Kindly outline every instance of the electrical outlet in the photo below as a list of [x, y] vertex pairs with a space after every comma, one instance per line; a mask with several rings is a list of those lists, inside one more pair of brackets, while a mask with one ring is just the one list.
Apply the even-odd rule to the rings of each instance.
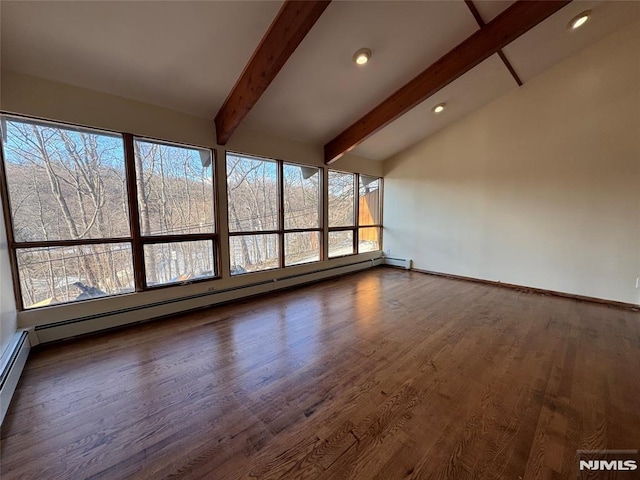
[[637, 277], [636, 280], [636, 285], [635, 285], [637, 289], [640, 289], [640, 277]]
[[215, 288], [214, 290], [214, 287], [208, 287], [207, 289], [207, 293], [211, 293], [214, 292]]
[[386, 249], [384, 252], [386, 256], [390, 256], [391, 254], [391, 249]]

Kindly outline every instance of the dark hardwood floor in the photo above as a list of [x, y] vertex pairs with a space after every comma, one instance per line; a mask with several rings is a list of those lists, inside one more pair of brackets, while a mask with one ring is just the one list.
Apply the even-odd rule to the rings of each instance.
[[380, 268], [303, 288], [41, 348], [31, 355], [1, 431], [1, 479], [279, 479], [428, 479], [574, 479], [578, 477], [577, 449], [638, 449], [640, 443], [640, 314], [633, 311], [393, 269]]

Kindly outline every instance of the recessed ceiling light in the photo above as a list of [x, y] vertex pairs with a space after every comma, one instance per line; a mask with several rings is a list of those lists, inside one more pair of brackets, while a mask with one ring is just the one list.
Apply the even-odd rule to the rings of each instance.
[[582, 12], [576, 16], [569, 22], [568, 27], [573, 30], [574, 30], [585, 24], [588, 21], [591, 14], [591, 10], [587, 10]]
[[358, 65], [362, 65], [366, 64], [369, 60], [372, 54], [371, 50], [366, 48], [362, 48], [355, 53], [353, 57], [353, 61]]
[[432, 111], [437, 114], [442, 112], [445, 109], [446, 105], [445, 103], [441, 103], [433, 107]]

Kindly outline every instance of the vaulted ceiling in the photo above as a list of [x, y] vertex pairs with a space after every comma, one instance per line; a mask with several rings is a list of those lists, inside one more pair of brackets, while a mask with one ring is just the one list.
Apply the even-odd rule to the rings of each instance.
[[[277, 1], [1, 1], [1, 68], [166, 107], [213, 120], [283, 4]], [[466, 1], [331, 1], [242, 122], [244, 126], [294, 140], [324, 145], [457, 45], [480, 29]], [[354, 147], [353, 153], [376, 160], [383, 160], [514, 88], [526, 88], [526, 83], [552, 66], [640, 16], [640, 2], [574, 0], [502, 49], [525, 87], [520, 87], [496, 53]], [[512, 1], [476, 0], [473, 3], [486, 24], [512, 5]], [[574, 32], [566, 27], [569, 20], [586, 8], [594, 12], [588, 25]], [[371, 61], [360, 67], [351, 60], [355, 51], [364, 46], [372, 50]], [[446, 110], [437, 116], [431, 110], [437, 103], [446, 102]]]

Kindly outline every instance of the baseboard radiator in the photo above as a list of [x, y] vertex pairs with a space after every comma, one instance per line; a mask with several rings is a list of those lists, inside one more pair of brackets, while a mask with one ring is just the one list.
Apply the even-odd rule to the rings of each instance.
[[168, 300], [95, 315], [78, 318], [50, 324], [35, 326], [35, 332], [37, 343], [43, 343], [55, 341], [148, 320], [165, 317], [184, 312], [201, 309], [279, 290], [316, 282], [329, 278], [359, 271], [381, 265], [382, 261], [380, 257], [369, 260], [364, 260], [345, 265], [328, 268], [307, 273], [283, 276], [272, 280], [261, 281], [257, 283], [199, 294], [188, 297]]
[[389, 266], [410, 270], [411, 268], [411, 260], [407, 259], [388, 257], [384, 256], [383, 259], [383, 264]]
[[30, 349], [30, 342], [26, 331], [20, 331], [15, 334], [2, 357], [0, 367], [0, 425], [3, 421], [6, 413], [25, 365]]

